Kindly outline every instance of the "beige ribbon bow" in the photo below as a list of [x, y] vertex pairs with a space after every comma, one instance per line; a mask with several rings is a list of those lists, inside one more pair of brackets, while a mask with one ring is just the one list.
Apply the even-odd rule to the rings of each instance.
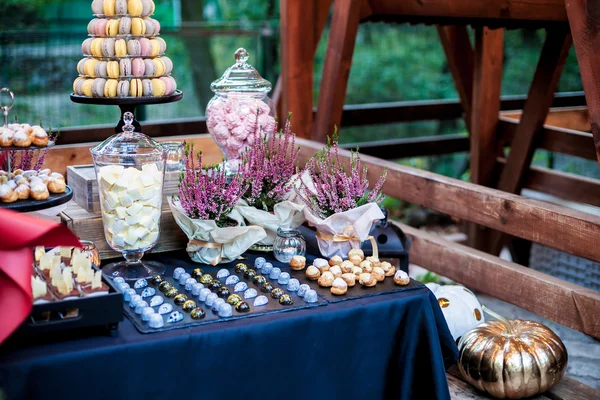
[[[321, 239], [327, 241], [340, 242], [355, 241], [362, 242], [360, 238], [356, 234], [355, 229], [351, 226], [346, 226], [343, 230], [343, 234], [335, 234], [333, 235], [317, 231], [316, 236]], [[367, 238], [371, 243], [373, 251], [373, 257], [379, 258], [377, 242], [373, 236], [369, 235]]]
[[194, 239], [190, 239], [192, 240], [189, 240], [188, 245], [195, 245], [203, 248], [216, 249], [220, 249], [220, 251], [216, 258], [210, 263], [210, 265], [215, 266], [222, 260], [223, 256], [223, 254], [224, 244], [222, 244], [211, 242], [202, 241]]

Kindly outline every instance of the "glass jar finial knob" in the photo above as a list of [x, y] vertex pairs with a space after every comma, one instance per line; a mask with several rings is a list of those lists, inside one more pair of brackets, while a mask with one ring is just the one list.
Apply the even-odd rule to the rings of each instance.
[[123, 131], [128, 133], [132, 133], [135, 129], [133, 125], [134, 120], [134, 116], [133, 113], [129, 112], [125, 112], [123, 115], [123, 119], [124, 123]]
[[235, 58], [238, 65], [241, 64], [246, 64], [249, 58], [249, 53], [243, 48], [239, 48], [235, 53]]

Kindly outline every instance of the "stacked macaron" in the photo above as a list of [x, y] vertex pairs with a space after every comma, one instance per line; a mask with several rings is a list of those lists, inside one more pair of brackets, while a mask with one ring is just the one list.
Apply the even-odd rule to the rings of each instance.
[[141, 97], [150, 96], [155, 97], [168, 96], [174, 93], [178, 87], [172, 75], [173, 63], [165, 54], [167, 47], [166, 43], [159, 35], [161, 27], [158, 21], [149, 17], [153, 14], [155, 6], [153, 0], [93, 0], [92, 10], [96, 18], [92, 19], [88, 25], [89, 38], [82, 43], [82, 51], [85, 56], [77, 65], [78, 76], [73, 85], [74, 94], [90, 97]]

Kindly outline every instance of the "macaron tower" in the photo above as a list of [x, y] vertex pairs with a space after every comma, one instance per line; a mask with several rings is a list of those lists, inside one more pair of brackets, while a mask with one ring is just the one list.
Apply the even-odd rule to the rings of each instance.
[[88, 23], [88, 37], [82, 44], [83, 57], [76, 66], [79, 76], [73, 83], [73, 90], [76, 95], [89, 97], [122, 98], [158, 97], [169, 96], [175, 93], [177, 86], [175, 79], [171, 75], [174, 65], [166, 55], [166, 42], [159, 36], [161, 24], [150, 16], [154, 13], [155, 5], [153, 0], [93, 0], [91, 7], [95, 18]]

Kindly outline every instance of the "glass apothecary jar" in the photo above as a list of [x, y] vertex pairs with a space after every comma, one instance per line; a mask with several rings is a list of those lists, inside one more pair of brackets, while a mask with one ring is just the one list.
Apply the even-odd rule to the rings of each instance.
[[164, 175], [167, 152], [160, 144], [142, 133], [134, 132], [133, 113], [128, 112], [124, 114], [124, 125], [122, 134], [114, 135], [90, 150], [93, 158], [97, 180], [105, 237], [111, 248], [121, 253], [126, 261], [109, 264], [103, 268], [103, 274], [111, 278], [122, 277], [126, 280], [134, 280], [164, 273], [165, 268], [162, 264], [154, 262], [142, 262], [143, 253], [155, 247], [159, 237]]
[[285, 229], [279, 228], [277, 232], [277, 236], [274, 242], [273, 249], [274, 255], [277, 260], [283, 263], [288, 263], [292, 260], [293, 256], [304, 256], [306, 251], [306, 242], [299, 230], [293, 229]]
[[258, 139], [262, 132], [269, 134], [276, 130], [275, 113], [273, 103], [268, 94], [272, 88], [271, 83], [260, 76], [257, 70], [248, 63], [249, 55], [245, 49], [241, 48], [235, 52], [236, 63], [225, 71], [222, 77], [211, 84], [211, 89], [215, 94], [208, 104], [206, 112], [208, 130], [227, 158], [228, 166], [235, 169], [236, 164], [247, 146], [252, 146]]

